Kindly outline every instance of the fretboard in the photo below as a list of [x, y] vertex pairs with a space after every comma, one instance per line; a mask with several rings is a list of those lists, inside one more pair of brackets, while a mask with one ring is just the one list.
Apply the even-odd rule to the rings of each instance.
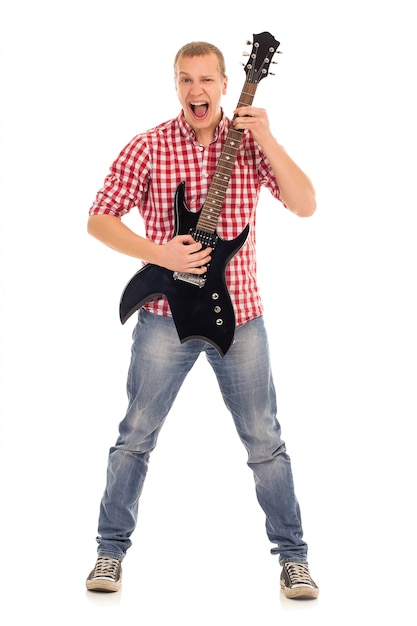
[[[201, 212], [196, 227], [197, 230], [201, 230], [210, 233], [214, 233], [220, 215], [226, 192], [237, 156], [243, 134], [243, 130], [236, 130], [232, 124], [230, 128], [210, 185], [206, 199], [202, 207]], [[258, 83], [245, 82], [237, 107], [248, 106], [252, 104]]]

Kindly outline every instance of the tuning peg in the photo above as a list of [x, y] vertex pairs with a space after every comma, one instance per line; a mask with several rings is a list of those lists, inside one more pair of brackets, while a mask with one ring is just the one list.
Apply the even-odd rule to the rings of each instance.
[[245, 51], [242, 53], [242, 56], [246, 56], [244, 57], [250, 56], [249, 52]]
[[248, 40], [246, 41], [246, 45], [252, 45], [253, 42], [252, 42]]

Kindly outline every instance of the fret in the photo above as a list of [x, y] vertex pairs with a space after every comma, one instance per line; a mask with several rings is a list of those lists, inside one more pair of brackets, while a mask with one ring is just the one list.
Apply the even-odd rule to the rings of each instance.
[[[197, 229], [205, 230], [210, 233], [214, 232], [220, 215], [224, 200], [240, 146], [244, 130], [235, 129], [232, 125], [228, 132], [225, 143], [218, 161], [208, 192], [206, 200], [203, 204], [197, 224]], [[252, 104], [258, 83], [250, 83], [246, 81], [239, 99], [238, 107], [245, 106], [249, 106]]]

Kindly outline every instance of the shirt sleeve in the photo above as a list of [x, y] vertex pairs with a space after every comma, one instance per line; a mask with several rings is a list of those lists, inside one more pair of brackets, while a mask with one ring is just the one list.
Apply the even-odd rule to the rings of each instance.
[[276, 199], [281, 201], [279, 185], [279, 181], [276, 180], [274, 173], [270, 164], [268, 160], [265, 155], [261, 151], [261, 158], [259, 167], [258, 172], [260, 184], [268, 188], [271, 193]]
[[135, 206], [139, 205], [148, 188], [150, 168], [150, 157], [146, 139], [142, 136], [137, 136], [123, 149], [117, 158], [112, 164], [101, 188], [97, 193], [95, 200], [89, 210], [89, 215], [112, 215], [119, 218], [126, 214]]

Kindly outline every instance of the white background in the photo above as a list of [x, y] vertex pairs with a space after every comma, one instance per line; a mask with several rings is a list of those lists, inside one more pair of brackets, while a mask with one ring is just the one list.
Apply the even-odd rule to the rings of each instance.
[[[0, 196], [1, 278], [1, 491], [2, 611], [11, 625], [36, 617], [47, 623], [71, 624], [87, 619], [104, 624], [192, 625], [361, 624], [398, 621], [402, 626], [415, 625], [416, 493], [415, 480], [416, 286], [416, 47], [412, 0], [286, 0], [257, 3], [115, 0], [2, 0], [0, 18], [1, 74]], [[228, 115], [236, 105], [245, 79], [241, 63], [246, 40], [266, 29], [281, 42], [275, 73], [260, 84], [253, 104], [267, 108], [276, 137], [311, 178], [317, 190], [318, 211], [306, 221], [291, 215], [264, 193], [258, 211], [259, 275], [265, 305], [283, 432], [291, 457], [302, 512], [311, 570], [321, 589], [318, 602], [290, 602], [279, 595], [279, 565], [271, 555], [245, 454], [221, 400], [214, 376], [203, 358], [190, 374], [167, 421], [151, 463], [132, 549], [125, 560], [123, 592], [104, 596], [85, 592], [84, 581], [96, 558], [95, 533], [107, 457], [125, 407], [125, 382], [133, 320], [120, 326], [117, 305], [125, 283], [138, 268], [137, 261], [116, 254], [86, 235], [87, 212], [115, 156], [136, 133], [177, 115], [180, 107], [174, 91], [172, 62], [178, 47], [191, 40], [204, 39], [217, 44], [225, 54], [230, 83], [223, 105]], [[131, 215], [128, 223], [140, 230], [138, 217]]]

